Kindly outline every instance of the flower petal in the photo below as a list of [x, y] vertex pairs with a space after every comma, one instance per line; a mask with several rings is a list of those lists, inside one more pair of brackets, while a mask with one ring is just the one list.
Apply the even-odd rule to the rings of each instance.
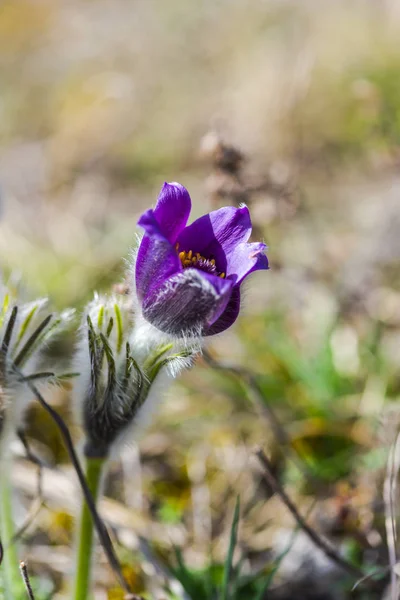
[[138, 224], [145, 229], [145, 234], [141, 241], [136, 259], [135, 279], [137, 293], [140, 300], [145, 299], [151, 292], [155, 288], [174, 273], [182, 271], [182, 265], [175, 249], [162, 232], [153, 210], [148, 210], [139, 219]]
[[158, 197], [157, 203], [154, 212], [155, 217], [164, 236], [174, 245], [179, 234], [185, 228], [191, 209], [191, 201], [190, 196], [186, 188], [178, 183], [167, 183], [165, 182]]
[[236, 246], [227, 257], [227, 264], [226, 271], [230, 278], [234, 280], [236, 284], [240, 284], [247, 275], [256, 270], [268, 269], [269, 267], [268, 259], [264, 252], [267, 246], [263, 243], [243, 243]]
[[203, 335], [208, 336], [217, 334], [222, 332], [229, 328], [236, 320], [239, 314], [240, 310], [240, 286], [235, 286], [232, 290], [231, 296], [224, 310], [217, 320], [206, 330], [204, 331]]
[[223, 313], [230, 299], [233, 286], [233, 282], [213, 275], [189, 268], [172, 276], [157, 289], [153, 288], [153, 292], [146, 297], [142, 305], [143, 316], [158, 329], [170, 334], [179, 336], [202, 335]]
[[212, 212], [200, 218], [195, 221], [181, 232], [177, 239], [181, 250], [188, 251], [198, 252], [207, 258], [215, 258], [220, 271], [226, 271], [226, 256], [233, 250], [235, 246], [248, 240], [251, 234], [252, 227], [248, 207], [244, 206], [240, 208], [230, 207], [225, 207]]

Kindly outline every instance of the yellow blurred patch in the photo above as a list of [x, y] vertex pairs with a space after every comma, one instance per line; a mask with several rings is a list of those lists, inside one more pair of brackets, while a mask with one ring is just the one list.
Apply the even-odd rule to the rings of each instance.
[[[144, 590], [144, 583], [140, 569], [133, 566], [129, 566], [125, 565], [122, 569], [124, 577], [130, 588], [133, 594], [141, 594]], [[108, 590], [107, 595], [108, 600], [124, 600], [126, 597], [126, 593], [123, 589], [119, 587], [115, 587]]]
[[51, 3], [46, 1], [34, 2], [27, 0], [10, 0], [7, 2], [2, 3], [0, 14], [0, 52], [3, 59], [9, 56], [13, 56], [18, 53], [26, 51], [34, 44], [40, 42], [41, 37], [49, 27], [53, 16], [53, 7]]

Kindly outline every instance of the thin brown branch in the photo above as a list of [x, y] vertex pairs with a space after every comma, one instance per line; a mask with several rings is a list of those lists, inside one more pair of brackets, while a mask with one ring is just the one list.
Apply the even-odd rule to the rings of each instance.
[[39, 514], [41, 510], [45, 505], [45, 503], [42, 497], [38, 497], [33, 500], [26, 517], [23, 522], [20, 526], [16, 531], [12, 538], [11, 542], [14, 543], [20, 539], [25, 532], [30, 526], [34, 521]]
[[37, 496], [41, 499], [43, 498], [42, 483], [42, 479], [43, 469], [48, 466], [45, 461], [44, 461], [33, 452], [23, 430], [20, 427], [17, 431], [18, 437], [23, 445], [25, 450], [27, 459], [29, 460], [38, 467], [37, 490]]
[[22, 561], [21, 563], [20, 561], [20, 571], [28, 594], [29, 600], [35, 600], [34, 594], [31, 585], [27, 569], [26, 563]]
[[285, 446], [288, 450], [292, 461], [308, 480], [315, 481], [315, 475], [311, 473], [307, 465], [297, 451], [294, 451], [292, 445], [290, 437], [287, 433], [277, 417], [275, 413], [265, 400], [256, 376], [243, 367], [229, 364], [221, 363], [214, 359], [208, 351], [204, 349], [203, 355], [206, 362], [214, 369], [227, 372], [239, 378], [246, 383], [251, 393], [251, 399], [260, 415], [267, 420], [271, 428], [273, 434], [279, 447]]
[[[100, 541], [108, 560], [122, 587], [128, 594], [131, 594], [130, 586], [125, 579], [118, 559], [115, 552], [113, 545], [106, 527], [98, 513], [96, 506], [91, 493], [87, 485], [85, 476], [76, 452], [70, 432], [64, 420], [46, 401], [35, 385], [29, 380], [25, 380], [25, 382], [42, 406], [54, 421], [59, 430], [64, 443], [77, 476], [86, 502], [92, 517], [94, 525]], [[14, 370], [21, 376], [24, 377], [23, 373], [14, 366]]]
[[267, 482], [275, 493], [280, 497], [282, 501], [290, 512], [298, 525], [307, 535], [311, 540], [325, 555], [339, 566], [350, 574], [360, 579], [365, 578], [365, 573], [359, 568], [346, 560], [338, 552], [329, 542], [325, 540], [311, 527], [306, 522], [300, 514], [297, 508], [274, 475], [271, 463], [262, 449], [257, 449], [256, 454], [263, 468], [264, 475]]
[[225, 371], [237, 376], [246, 382], [255, 394], [254, 398], [256, 406], [261, 414], [269, 420], [272, 429], [278, 443], [286, 445], [290, 442], [290, 439], [283, 427], [270, 407], [264, 401], [255, 377], [244, 368], [236, 365], [226, 364], [221, 363], [214, 359], [210, 353], [206, 350], [203, 350], [203, 354], [204, 358], [209, 365], [216, 370]]
[[32, 502], [27, 515], [20, 527], [16, 531], [12, 539], [12, 543], [16, 541], [22, 536], [38, 515], [41, 510], [45, 505], [45, 501], [43, 496], [42, 483], [42, 479], [43, 469], [46, 465], [41, 459], [32, 452], [28, 441], [22, 429], [17, 430], [17, 434], [25, 450], [27, 459], [31, 461], [38, 468], [37, 479], [37, 492], [36, 496]]

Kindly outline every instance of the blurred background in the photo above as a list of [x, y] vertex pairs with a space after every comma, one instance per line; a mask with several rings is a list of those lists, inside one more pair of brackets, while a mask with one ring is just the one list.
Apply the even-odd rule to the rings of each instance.
[[[154, 204], [163, 181], [177, 180], [189, 189], [194, 204], [193, 218], [222, 205], [246, 202], [252, 211], [255, 238], [267, 241], [271, 271], [252, 275], [247, 284], [243, 313], [233, 328], [210, 342], [207, 355], [171, 389], [138, 448], [132, 446], [111, 473], [102, 514], [112, 527], [119, 554], [136, 591], [148, 599], [212, 599], [221, 579], [236, 497], [240, 495], [242, 510], [235, 560], [242, 560], [233, 598], [348, 598], [354, 581], [327, 560], [295, 526], [285, 507], [266, 484], [254, 449], [261, 445], [270, 457], [277, 477], [316, 528], [363, 568], [388, 564], [382, 493], [387, 449], [395, 435], [398, 420], [400, 319], [400, 44], [400, 6], [394, 1], [203, 0], [200, 4], [179, 0], [4, 0], [0, 14], [0, 268], [21, 278], [30, 296], [48, 295], [58, 309], [73, 306], [80, 310], [96, 291], [106, 291], [123, 280], [130, 248], [135, 242], [137, 219], [142, 210]], [[28, 420], [28, 432], [35, 448], [52, 466], [42, 508], [24, 534], [27, 555], [41, 590], [39, 597], [65, 598], [71, 553], [74, 483], [62, 446], [50, 423], [36, 407]], [[16, 475], [23, 510], [36, 493], [34, 467], [21, 457]], [[96, 598], [123, 598], [99, 550]], [[54, 391], [52, 400], [67, 416], [70, 409], [68, 389]], [[385, 581], [373, 592], [358, 587], [359, 598], [383, 598]], [[67, 360], [71, 344], [59, 348]], [[56, 495], [58, 484], [68, 490]]]

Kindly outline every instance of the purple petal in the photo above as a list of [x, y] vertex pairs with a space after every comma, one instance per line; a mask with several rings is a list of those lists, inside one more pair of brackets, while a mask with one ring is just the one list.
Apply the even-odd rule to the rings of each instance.
[[264, 253], [266, 245], [262, 243], [243, 243], [236, 246], [227, 257], [227, 264], [226, 271], [229, 277], [235, 281], [235, 285], [240, 284], [247, 275], [254, 271], [269, 268], [267, 256]]
[[230, 299], [233, 286], [233, 282], [213, 275], [189, 268], [172, 276], [146, 297], [142, 305], [143, 316], [158, 329], [167, 333], [181, 337], [187, 335], [196, 335], [203, 334], [221, 315], [225, 310]]
[[247, 241], [251, 234], [252, 227], [248, 208], [244, 206], [243, 208], [225, 207], [212, 212], [198, 219], [183, 230], [177, 239], [180, 246], [180, 250], [198, 252], [207, 258], [215, 258], [220, 271], [226, 271], [226, 256], [239, 244]]
[[231, 296], [224, 310], [220, 316], [208, 329], [204, 331], [204, 336], [214, 335], [222, 332], [230, 327], [236, 320], [239, 314], [240, 310], [240, 290], [239, 286], [235, 286], [232, 290]]
[[139, 219], [138, 224], [145, 230], [145, 234], [140, 244], [136, 260], [135, 276], [137, 293], [140, 300], [142, 300], [150, 294], [153, 289], [159, 286], [162, 282], [173, 274], [182, 271], [182, 265], [175, 249], [161, 231], [158, 223], [152, 210], [148, 210]]
[[150, 209], [141, 215], [138, 221], [138, 225], [142, 227], [147, 235], [162, 242], [168, 241], [170, 245], [172, 245], [169, 241], [165, 234], [162, 230], [158, 221], [156, 218], [155, 211]]
[[154, 213], [155, 217], [164, 236], [174, 245], [179, 234], [185, 228], [191, 209], [191, 201], [190, 196], [185, 187], [177, 183], [164, 183], [158, 198]]

